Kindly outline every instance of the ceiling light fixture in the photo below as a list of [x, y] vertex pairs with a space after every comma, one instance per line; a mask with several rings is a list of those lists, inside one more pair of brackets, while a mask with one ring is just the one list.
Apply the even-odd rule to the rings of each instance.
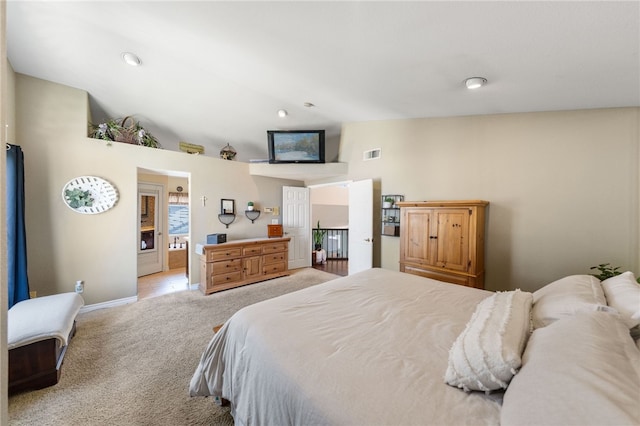
[[131, 66], [137, 66], [141, 65], [141, 61], [138, 56], [132, 53], [128, 52], [124, 52], [123, 54], [122, 52], [122, 58], [124, 62]]
[[468, 89], [477, 89], [483, 86], [487, 83], [487, 79], [482, 77], [473, 77], [465, 79], [465, 84]]
[[279, 109], [281, 110], [278, 110], [278, 116], [281, 118], [285, 118], [288, 114], [289, 113], [285, 110], [283, 109]]

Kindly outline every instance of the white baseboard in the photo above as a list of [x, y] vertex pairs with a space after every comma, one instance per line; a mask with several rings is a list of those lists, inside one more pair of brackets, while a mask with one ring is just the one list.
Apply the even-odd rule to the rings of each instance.
[[139, 297], [134, 296], [125, 298], [94, 304], [84, 306], [80, 309], [80, 313], [83, 313], [99, 309], [109, 308], [113, 307], [137, 302]]

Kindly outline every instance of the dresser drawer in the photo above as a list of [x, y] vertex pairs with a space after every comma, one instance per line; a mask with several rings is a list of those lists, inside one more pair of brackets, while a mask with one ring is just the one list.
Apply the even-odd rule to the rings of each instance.
[[286, 270], [286, 262], [278, 262], [280, 263], [267, 264], [263, 265], [263, 273], [266, 274], [270, 274], [275, 273], [282, 272]]
[[237, 271], [239, 272], [234, 272], [226, 274], [214, 275], [212, 277], [213, 284], [214, 286], [227, 283], [230, 283], [243, 280], [242, 279], [242, 275], [241, 271]]
[[207, 262], [218, 261], [241, 256], [242, 250], [239, 246], [238, 248], [234, 248], [215, 250], [207, 252]]
[[265, 265], [275, 263], [282, 262], [286, 260], [284, 251], [283, 252], [277, 253], [267, 254], [263, 256], [263, 261]]
[[258, 255], [262, 254], [262, 246], [258, 245], [254, 246], [251, 246], [243, 247], [243, 255], [246, 256], [254, 255]]
[[223, 274], [234, 272], [242, 270], [242, 261], [239, 257], [238, 259], [220, 261], [212, 263], [212, 272], [214, 275]]
[[287, 243], [285, 242], [279, 242], [275, 243], [263, 244], [263, 253], [268, 254], [268, 253], [272, 253], [286, 251], [287, 249]]

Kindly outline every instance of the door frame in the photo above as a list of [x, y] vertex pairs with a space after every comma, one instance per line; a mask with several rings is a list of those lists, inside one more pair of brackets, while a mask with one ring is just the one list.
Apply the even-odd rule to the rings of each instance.
[[[137, 214], [137, 247], [136, 251], [137, 255], [137, 273], [138, 277], [164, 271], [166, 270], [165, 253], [165, 234], [165, 217], [164, 210], [166, 206], [164, 196], [166, 188], [164, 184], [151, 182], [145, 182], [139, 181], [137, 195], [138, 199]], [[141, 225], [140, 221], [141, 213], [141, 205], [140, 201], [142, 195], [150, 195], [156, 197], [156, 202], [154, 214], [154, 249], [150, 250], [141, 250]]]
[[[373, 216], [374, 212], [373, 205], [373, 179], [363, 179], [358, 181], [350, 180], [308, 185], [309, 189], [331, 186], [347, 186], [349, 190], [349, 198], [351, 199], [352, 186], [353, 182], [371, 181], [371, 203], [370, 207], [371, 227], [370, 234], [368, 237], [370, 240], [369, 244], [353, 245], [352, 242], [351, 220], [349, 220], [349, 259], [348, 263], [349, 267], [349, 274], [359, 272], [363, 268], [361, 262], [358, 270], [352, 270], [352, 256], [359, 256], [358, 250], [370, 250], [370, 253], [366, 253], [368, 269], [369, 268], [373, 267], [373, 246], [378, 243], [373, 237], [374, 233], [373, 224], [374, 223]], [[349, 215], [350, 219], [354, 209], [348, 204]], [[366, 213], [366, 211], [360, 206], [357, 211]], [[310, 204], [309, 212], [311, 213], [312, 206]], [[311, 242], [311, 231], [310, 229], [309, 237]]]

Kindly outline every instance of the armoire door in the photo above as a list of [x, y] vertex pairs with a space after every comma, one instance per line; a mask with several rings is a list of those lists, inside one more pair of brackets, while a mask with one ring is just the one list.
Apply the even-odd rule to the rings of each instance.
[[421, 208], [405, 208], [401, 220], [401, 233], [405, 236], [402, 240], [401, 251], [401, 258], [408, 262], [424, 265], [430, 265], [434, 262], [432, 254], [435, 247], [435, 242], [431, 233], [432, 210]]
[[469, 230], [470, 210], [466, 209], [443, 209], [433, 211], [433, 218], [432, 231], [436, 237], [437, 243], [435, 266], [463, 272], [467, 272], [469, 267]]

